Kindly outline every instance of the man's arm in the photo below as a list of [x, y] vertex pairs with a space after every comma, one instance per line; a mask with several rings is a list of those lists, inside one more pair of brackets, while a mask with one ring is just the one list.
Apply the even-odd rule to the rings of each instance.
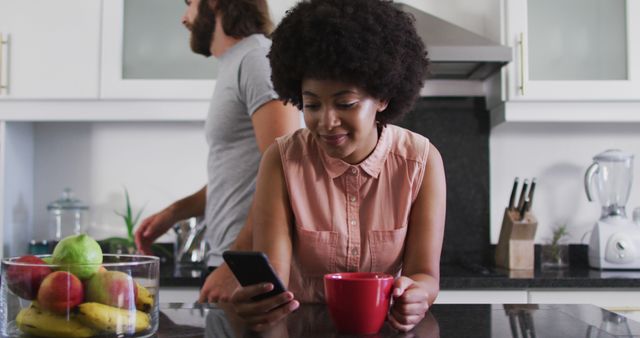
[[264, 153], [268, 146], [272, 144], [276, 138], [290, 133], [301, 128], [301, 113], [296, 107], [290, 104], [285, 105], [281, 100], [271, 100], [258, 108], [252, 116], [252, 121], [258, 146], [261, 153]]
[[138, 250], [145, 254], [151, 255], [153, 252], [151, 248], [152, 243], [174, 225], [177, 221], [195, 216], [200, 216], [204, 214], [206, 197], [206, 186], [205, 186], [195, 193], [173, 203], [164, 209], [144, 219], [137, 228], [135, 234], [135, 242]]
[[205, 185], [199, 190], [191, 195], [179, 200], [172, 204], [169, 208], [177, 221], [188, 218], [196, 216], [200, 216], [204, 215], [206, 202], [206, 194], [207, 186]]

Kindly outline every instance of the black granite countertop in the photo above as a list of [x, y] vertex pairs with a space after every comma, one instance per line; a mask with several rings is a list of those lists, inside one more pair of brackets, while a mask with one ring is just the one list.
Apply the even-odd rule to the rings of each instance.
[[[519, 289], [542, 288], [627, 288], [640, 287], [640, 270], [631, 271], [627, 270], [614, 271], [610, 270], [597, 270], [589, 268], [586, 258], [586, 245], [571, 245], [572, 254], [569, 268], [558, 270], [542, 270], [538, 265], [534, 271], [512, 271], [496, 268], [488, 264], [467, 263], [463, 264], [445, 264], [441, 266], [441, 273], [440, 286], [442, 290], [491, 289]], [[160, 281], [160, 287], [200, 287], [201, 283], [202, 268], [195, 266], [188, 266], [176, 267], [172, 262], [168, 261], [161, 264]]]
[[[366, 337], [402, 337], [431, 338], [445, 337], [450, 338], [465, 337], [536, 337], [540, 338], [559, 337], [640, 337], [640, 323], [629, 320], [624, 317], [592, 305], [505, 305], [495, 304], [489, 305], [437, 304], [432, 306], [426, 317], [408, 334], [402, 334], [394, 330], [386, 322], [379, 334]], [[306, 337], [345, 337], [336, 333], [325, 305], [304, 305], [288, 317], [284, 325], [277, 326], [271, 331], [260, 335], [246, 331], [230, 313], [213, 305], [191, 305], [172, 303], [160, 305], [160, 325], [156, 337], [162, 338], [185, 337], [227, 338], [244, 337]]]

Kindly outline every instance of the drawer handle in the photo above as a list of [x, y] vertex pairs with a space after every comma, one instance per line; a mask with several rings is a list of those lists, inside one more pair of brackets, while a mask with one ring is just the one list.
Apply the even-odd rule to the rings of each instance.
[[[8, 51], [9, 39], [8, 34], [6, 40], [4, 33], [0, 32], [0, 94], [2, 94], [3, 89], [8, 95], [8, 78], [9, 74], [8, 69], [8, 61], [7, 63], [4, 57], [5, 53], [5, 44], [7, 48], [7, 54], [8, 56]], [[3, 83], [3, 73], [7, 80], [7, 84]]]
[[520, 91], [520, 95], [524, 95], [524, 33], [520, 32], [520, 35], [518, 41], [518, 46], [520, 50], [520, 81], [520, 85], [517, 87]]
[[524, 95], [525, 93], [524, 66], [524, 33], [520, 32], [519, 37], [518, 43], [519, 49], [519, 90], [521, 95]]

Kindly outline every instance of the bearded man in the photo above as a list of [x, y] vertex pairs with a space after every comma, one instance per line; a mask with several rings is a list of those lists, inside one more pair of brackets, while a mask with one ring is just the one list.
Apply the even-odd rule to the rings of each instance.
[[[177, 201], [142, 221], [135, 234], [137, 249], [146, 254], [152, 254], [151, 244], [180, 220], [196, 216], [204, 216], [206, 227], [205, 238], [209, 247], [206, 259], [209, 272], [213, 271], [204, 281], [200, 297], [200, 302], [211, 302], [227, 299], [238, 283], [223, 262], [222, 253], [230, 249], [251, 249], [250, 222], [250, 212], [261, 154], [278, 137], [297, 130], [301, 123], [300, 112], [294, 106], [283, 104], [278, 98], [270, 79], [271, 71], [267, 56], [271, 43], [269, 36], [273, 28], [266, 0], [186, 0], [187, 8], [181, 22], [191, 33], [190, 44], [193, 52], [208, 57], [212, 56], [217, 59], [219, 72], [205, 125], [206, 138], [209, 147], [207, 166], [208, 182], [203, 188], [191, 195]], [[246, 222], [248, 231], [235, 242]]]

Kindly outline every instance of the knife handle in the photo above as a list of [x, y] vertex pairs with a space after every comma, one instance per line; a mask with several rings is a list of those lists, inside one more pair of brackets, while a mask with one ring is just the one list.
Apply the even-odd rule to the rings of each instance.
[[524, 204], [527, 194], [527, 190], [529, 182], [528, 179], [525, 179], [523, 183], [523, 186], [521, 191], [520, 194], [516, 210], [520, 210]]
[[519, 181], [519, 179], [517, 176], [514, 181], [510, 196], [508, 207], [509, 210], [515, 210], [516, 206], [515, 203], [515, 196], [516, 194]]
[[531, 208], [535, 191], [536, 186], [537, 182], [536, 183], [536, 178], [534, 177], [531, 182], [531, 185], [529, 189], [528, 198], [529, 203], [527, 207], [526, 211], [529, 211]]

